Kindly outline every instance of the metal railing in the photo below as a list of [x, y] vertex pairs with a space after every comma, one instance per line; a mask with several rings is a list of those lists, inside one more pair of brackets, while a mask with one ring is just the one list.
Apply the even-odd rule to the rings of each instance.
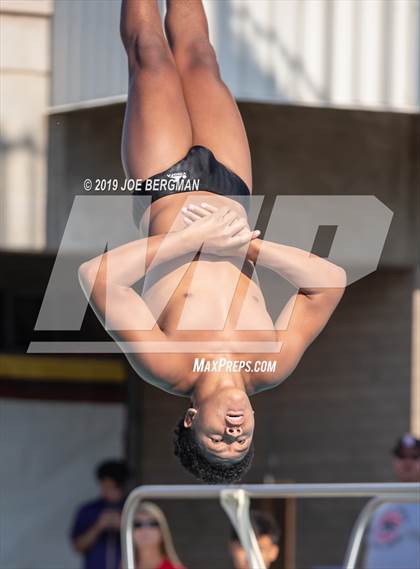
[[[133, 541], [133, 522], [135, 512], [141, 500], [154, 498], [159, 499], [212, 499], [226, 497], [227, 490], [230, 498], [235, 497], [235, 493], [239, 496], [246, 496], [248, 500], [252, 498], [270, 498], [293, 497], [297, 498], [370, 497], [375, 497], [379, 500], [371, 500], [361, 512], [353, 530], [345, 558], [344, 569], [354, 569], [362, 541], [363, 535], [372, 514], [381, 503], [388, 502], [420, 502], [420, 484], [414, 483], [345, 483], [341, 484], [269, 484], [230, 486], [217, 485], [211, 486], [205, 485], [141, 486], [135, 489], [129, 494], [123, 509], [121, 529], [121, 535], [124, 569], [135, 569]], [[255, 549], [255, 537], [249, 522], [249, 512], [242, 507], [236, 517], [232, 508], [230, 517], [246, 550], [249, 566], [254, 567], [262, 567], [259, 549]], [[245, 530], [250, 532], [250, 539], [243, 539]], [[246, 516], [245, 523], [241, 523], [243, 516]], [[243, 499], [238, 501], [243, 505]]]
[[418, 485], [416, 500], [414, 500], [412, 496], [397, 496], [377, 497], [369, 501], [360, 512], [352, 530], [344, 561], [344, 569], [355, 569], [359, 556], [364, 535], [368, 525], [373, 515], [380, 506], [387, 503], [394, 502], [400, 503], [417, 501], [420, 502], [420, 486]]

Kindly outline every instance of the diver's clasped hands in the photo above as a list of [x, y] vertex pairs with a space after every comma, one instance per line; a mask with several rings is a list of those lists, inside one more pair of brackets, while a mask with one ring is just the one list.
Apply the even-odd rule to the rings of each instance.
[[201, 249], [202, 252], [221, 256], [240, 256], [246, 254], [250, 242], [260, 235], [260, 230], [251, 231], [246, 218], [238, 216], [238, 213], [226, 207], [219, 208], [203, 203], [199, 206], [191, 204], [182, 209], [184, 220], [187, 226], [184, 231], [186, 237], [197, 251]]

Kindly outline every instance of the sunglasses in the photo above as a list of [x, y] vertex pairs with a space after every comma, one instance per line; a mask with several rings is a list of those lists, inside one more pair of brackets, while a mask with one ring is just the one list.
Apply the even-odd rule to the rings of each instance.
[[133, 525], [134, 529], [144, 528], [148, 527], [150, 528], [154, 528], [159, 527], [159, 523], [155, 520], [150, 520], [148, 521], [135, 521]]

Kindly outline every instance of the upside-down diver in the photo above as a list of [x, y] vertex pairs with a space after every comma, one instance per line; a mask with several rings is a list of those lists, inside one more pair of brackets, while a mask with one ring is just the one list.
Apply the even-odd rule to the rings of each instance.
[[[175, 451], [184, 466], [195, 476], [208, 483], [224, 483], [238, 481], [250, 466], [253, 450], [254, 414], [248, 397], [278, 385], [294, 370], [305, 351], [325, 326], [341, 298], [346, 284], [346, 273], [341, 267], [300, 249], [263, 240], [248, 225], [247, 207], [252, 191], [251, 157], [246, 132], [235, 100], [221, 77], [215, 52], [210, 42], [206, 16], [201, 0], [167, 0], [164, 33], [156, 0], [122, 0], [121, 35], [128, 56], [129, 86], [122, 140], [122, 158], [127, 178], [144, 180], [143, 188], [134, 197], [134, 212], [145, 237], [118, 247], [84, 263], [79, 270], [80, 282], [96, 313], [117, 343], [162, 344], [162, 348], [126, 352], [129, 362], [143, 379], [172, 394], [189, 397], [191, 404], [175, 429]], [[253, 273], [257, 258], [259, 264], [273, 271], [298, 289], [274, 321], [268, 313], [263, 294]], [[194, 367], [197, 357], [213, 363], [222, 356], [233, 364], [216, 372], [207, 366]], [[188, 181], [178, 193], [168, 186], [168, 179]], [[277, 351], [266, 353], [258, 347], [264, 342], [282, 346]], [[254, 363], [273, 360], [276, 368], [263, 371]], [[305, 286], [314, 275], [320, 275], [325, 286]], [[141, 296], [132, 286], [143, 278], [145, 283]], [[153, 198], [146, 209], [141, 199], [146, 193]], [[177, 351], [165, 349], [169, 342], [180, 346]], [[187, 342], [201, 349], [183, 349]], [[198, 191], [192, 182], [198, 178], [200, 182]], [[247, 360], [247, 368], [235, 364]], [[146, 192], [146, 181], [154, 191]]]

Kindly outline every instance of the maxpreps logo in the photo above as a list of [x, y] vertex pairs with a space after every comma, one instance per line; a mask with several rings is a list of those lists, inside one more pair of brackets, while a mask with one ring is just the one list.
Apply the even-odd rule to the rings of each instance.
[[[312, 250], [319, 228], [332, 226], [336, 228], [327, 259], [346, 270], [348, 286], [376, 270], [393, 215], [392, 211], [374, 196], [304, 196], [277, 196], [266, 227], [264, 239], [270, 242], [294, 246], [308, 252]], [[88, 304], [88, 300], [80, 287], [77, 276], [80, 264], [85, 260], [101, 255], [107, 250], [139, 239], [138, 230], [132, 219], [132, 201], [123, 196], [80, 195], [75, 197], [34, 330], [41, 332], [46, 331], [74, 332], [81, 330]], [[205, 343], [201, 341], [128, 342], [71, 340], [65, 341], [32, 341], [28, 349], [28, 353], [99, 353], [142, 352], [177, 353], [181, 349], [186, 353], [271, 353], [280, 351], [278, 341], [220, 341], [218, 337]], [[159, 305], [144, 321], [135, 324], [135, 330], [150, 330], [155, 326], [177, 287], [182, 281], [184, 273], [175, 271], [171, 286], [161, 290]], [[281, 282], [264, 297], [268, 305], [276, 306], [279, 314], [290, 299], [290, 284]], [[188, 183], [195, 183], [181, 170], [157, 179], [156, 183], [174, 184], [178, 191]], [[237, 271], [224, 298], [224, 314], [220, 314], [220, 321], [225, 322], [232, 304], [241, 273]], [[250, 327], [246, 312], [253, 291], [249, 288], [237, 318], [235, 329], [249, 331]], [[250, 229], [253, 230], [263, 205], [264, 195], [250, 197], [249, 204]], [[328, 275], [308, 274], [301, 287], [329, 287]], [[389, 518], [380, 533], [380, 539], [392, 538], [398, 519]], [[199, 271], [194, 271], [189, 286], [193, 289], [201, 283]], [[135, 198], [143, 201], [146, 209], [151, 202], [151, 195], [142, 195]], [[191, 263], [199, 252], [192, 250], [186, 262]], [[109, 322], [105, 315], [104, 328], [112, 331], [113, 322]], [[261, 325], [255, 323], [255, 330], [259, 330]], [[282, 325], [287, 330], [287, 318]], [[214, 330], [221, 330], [216, 322]], [[77, 245], [79, 249], [75, 251], [75, 235]], [[258, 257], [256, 264], [258, 270], [260, 261]], [[183, 329], [181, 319], [178, 329]], [[148, 227], [143, 230], [148, 236]]]
[[181, 191], [188, 191], [199, 190], [200, 179], [187, 179], [187, 175], [186, 172], [174, 172], [176, 173], [166, 174], [169, 179], [168, 184], [168, 190]]
[[167, 177], [171, 178], [177, 181], [178, 182], [182, 179], [186, 179], [187, 177], [186, 173], [184, 172], [177, 172], [175, 173], [167, 174]]

